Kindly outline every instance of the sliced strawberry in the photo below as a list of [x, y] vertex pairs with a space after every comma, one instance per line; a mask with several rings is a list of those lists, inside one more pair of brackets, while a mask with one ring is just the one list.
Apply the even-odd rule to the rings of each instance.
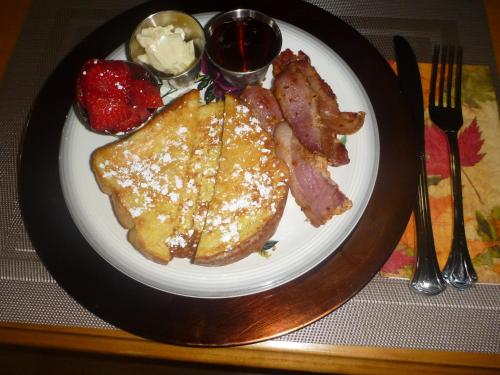
[[86, 62], [80, 74], [81, 86], [84, 92], [90, 92], [99, 93], [108, 96], [128, 100], [129, 96], [128, 92], [132, 83], [132, 76], [128, 64], [121, 61], [111, 61], [105, 60], [93, 59]]
[[147, 108], [134, 106], [131, 109], [129, 118], [123, 121], [110, 131], [114, 133], [121, 132], [126, 132], [138, 126], [144, 122], [148, 119], [151, 113]]
[[86, 62], [77, 78], [76, 91], [76, 98], [79, 105], [87, 110], [90, 127], [97, 131], [114, 133], [125, 132], [137, 127], [148, 119], [153, 109], [163, 106], [163, 101], [161, 97], [159, 88], [145, 79], [135, 79], [139, 73], [132, 71], [131, 66], [122, 61], [91, 59]]
[[91, 128], [97, 131], [107, 131], [112, 130], [128, 119], [131, 115], [131, 108], [128, 102], [120, 98], [106, 97], [101, 97], [94, 94], [87, 94], [86, 99], [86, 106], [88, 113], [89, 120]]
[[85, 94], [83, 89], [82, 84], [81, 76], [80, 75], [77, 77], [76, 92], [76, 98], [79, 105], [85, 109], [86, 108], [85, 101]]
[[140, 107], [151, 108], [158, 108], [163, 106], [163, 101], [161, 97], [160, 91], [157, 86], [146, 80], [133, 80], [130, 91], [131, 102], [135, 105]]
[[153, 111], [145, 107], [135, 106], [135, 104], [132, 108], [132, 111], [137, 114], [141, 121], [142, 122], [146, 121], [148, 119], [152, 112]]

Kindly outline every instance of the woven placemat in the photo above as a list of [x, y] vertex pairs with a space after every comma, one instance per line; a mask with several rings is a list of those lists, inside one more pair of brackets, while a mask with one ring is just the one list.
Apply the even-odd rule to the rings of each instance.
[[[68, 296], [55, 282], [40, 262], [23, 226], [17, 198], [17, 156], [22, 130], [37, 92], [54, 67], [67, 52], [91, 31], [122, 11], [139, 3], [135, 0], [46, 0], [34, 2], [3, 81], [0, 93], [0, 226], [0, 321], [34, 323], [84, 327], [114, 328], [89, 312]], [[449, 288], [439, 296], [428, 298], [410, 292], [406, 281], [376, 277], [357, 295], [338, 310], [310, 326], [280, 338], [279, 340], [310, 343], [379, 346], [498, 353], [500, 349], [500, 285], [478, 285], [472, 290], [462, 293]], [[428, 62], [432, 44], [438, 42], [458, 42], [464, 47], [466, 63], [488, 65], [496, 72], [486, 18], [481, 2], [461, 1], [364, 1], [310, 1], [341, 17], [365, 35], [388, 59], [392, 57], [392, 35], [399, 34], [406, 36], [414, 46], [420, 60]], [[495, 73], [493, 81], [498, 93], [498, 77]]]

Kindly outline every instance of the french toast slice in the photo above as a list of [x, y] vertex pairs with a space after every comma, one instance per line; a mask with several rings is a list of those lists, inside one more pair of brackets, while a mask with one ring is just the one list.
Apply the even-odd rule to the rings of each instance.
[[194, 255], [205, 221], [208, 205], [213, 196], [221, 144], [224, 110], [224, 102], [220, 101], [201, 106], [198, 112], [198, 124], [193, 141], [194, 147], [190, 159], [185, 180], [188, 181], [181, 197], [182, 206], [179, 215], [179, 223], [174, 234], [175, 244], [171, 249], [172, 256], [191, 259]]
[[198, 124], [197, 114], [200, 106], [199, 91], [192, 90], [171, 103], [167, 108], [153, 117], [142, 129], [123, 139], [97, 149], [91, 157], [91, 166], [101, 190], [110, 196], [115, 213], [120, 223], [128, 230], [128, 240], [147, 257], [159, 263], [166, 263], [172, 259], [170, 248], [173, 242], [172, 237], [177, 227], [182, 194], [185, 189], [187, 170]]
[[281, 218], [287, 199], [289, 174], [287, 165], [275, 155], [273, 137], [259, 126], [259, 122], [242, 102], [230, 95], [226, 95], [225, 104], [224, 126], [218, 172], [216, 178], [214, 195], [210, 202], [205, 223], [193, 261], [196, 265], [217, 266], [234, 262], [247, 256], [253, 252], [260, 251], [265, 242], [273, 235]]

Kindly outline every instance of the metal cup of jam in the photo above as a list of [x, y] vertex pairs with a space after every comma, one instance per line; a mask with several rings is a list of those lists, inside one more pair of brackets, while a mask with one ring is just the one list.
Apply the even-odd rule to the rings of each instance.
[[275, 20], [259, 11], [247, 9], [236, 9], [218, 15], [211, 19], [205, 27], [206, 41], [206, 53], [210, 61], [221, 73], [224, 78], [232, 85], [238, 87], [243, 87], [263, 81], [270, 65], [281, 49], [282, 43], [282, 36], [279, 28]]

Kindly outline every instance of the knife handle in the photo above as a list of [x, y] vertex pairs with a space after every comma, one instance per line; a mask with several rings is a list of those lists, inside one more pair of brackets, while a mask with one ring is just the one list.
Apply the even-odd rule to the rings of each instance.
[[422, 149], [419, 153], [419, 171], [418, 182], [417, 199], [414, 211], [416, 224], [417, 238], [417, 254], [414, 275], [410, 285], [414, 290], [427, 295], [434, 295], [443, 291], [446, 287], [446, 283], [442, 276], [436, 256], [429, 203], [426, 168], [425, 161], [425, 153]]

